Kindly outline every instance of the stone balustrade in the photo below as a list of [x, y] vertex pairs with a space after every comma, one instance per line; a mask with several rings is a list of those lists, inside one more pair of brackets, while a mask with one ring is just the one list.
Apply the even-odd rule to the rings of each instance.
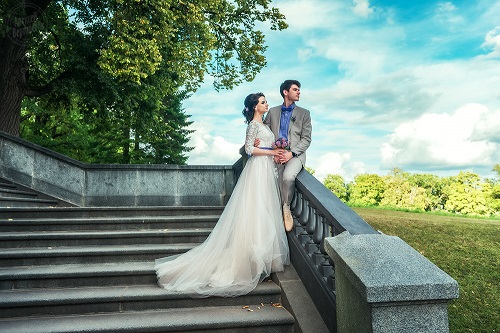
[[133, 165], [111, 165], [85, 164], [39, 146], [1, 132], [0, 133], [0, 177], [22, 185], [77, 206], [194, 206], [216, 206], [225, 205], [231, 194], [235, 184], [235, 169], [231, 166]]

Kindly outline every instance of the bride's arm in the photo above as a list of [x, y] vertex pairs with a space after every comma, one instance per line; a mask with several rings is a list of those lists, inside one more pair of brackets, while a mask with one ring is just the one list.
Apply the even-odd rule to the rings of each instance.
[[250, 122], [247, 128], [246, 134], [245, 145], [245, 150], [248, 155], [259, 156], [263, 156], [265, 155], [270, 156], [274, 156], [278, 154], [279, 149], [273, 150], [263, 149], [254, 146], [255, 141], [257, 137], [258, 129], [258, 125], [254, 122]]

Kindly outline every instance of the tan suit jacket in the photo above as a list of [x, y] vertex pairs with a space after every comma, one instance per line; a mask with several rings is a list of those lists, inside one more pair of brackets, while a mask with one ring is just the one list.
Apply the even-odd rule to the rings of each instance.
[[[288, 139], [291, 151], [298, 155], [298, 159], [301, 161], [303, 166], [306, 164], [306, 151], [310, 145], [312, 129], [310, 113], [309, 111], [296, 105], [293, 111], [288, 131]], [[281, 105], [270, 108], [265, 118], [264, 123], [267, 124], [278, 139], [279, 133], [281, 113]]]

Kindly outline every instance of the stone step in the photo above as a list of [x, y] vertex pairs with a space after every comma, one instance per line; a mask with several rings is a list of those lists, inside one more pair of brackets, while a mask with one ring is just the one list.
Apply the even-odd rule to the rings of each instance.
[[251, 292], [243, 296], [224, 298], [220, 297], [192, 298], [189, 294], [170, 292], [155, 284], [145, 285], [98, 287], [65, 288], [51, 289], [8, 290], [0, 291], [0, 318], [9, 318], [34, 316], [86, 314], [109, 312], [113, 312], [196, 307], [242, 305], [255, 305], [260, 307], [269, 306], [280, 302], [281, 289], [278, 285], [270, 280], [261, 283]]
[[37, 209], [16, 207], [8, 209], [0, 209], [0, 219], [31, 219], [35, 217], [38, 219], [55, 219], [109, 217], [111, 218], [134, 217], [171, 216], [216, 215], [220, 216], [223, 210], [224, 206], [158, 206], [116, 207], [63, 207], [62, 206], [49, 208], [45, 207], [35, 208]]
[[32, 208], [41, 207], [54, 207], [58, 205], [58, 201], [49, 199], [29, 198], [5, 197], [0, 197], [0, 207], [5, 207], [9, 208], [12, 207], [28, 207]]
[[67, 231], [90, 230], [120, 230], [124, 229], [128, 230], [133, 229], [141, 230], [156, 229], [202, 228], [213, 228], [218, 221], [219, 215], [190, 215], [180, 216], [175, 215], [171, 216], [153, 216], [111, 217], [91, 217], [71, 218], [67, 217], [55, 218], [40, 218], [36, 219], [28, 218], [6, 218], [0, 219], [0, 232], [48, 231]]
[[0, 233], [0, 248], [54, 247], [69, 246], [98, 245], [123, 245], [146, 244], [164, 244], [187, 243], [200, 243], [204, 241], [211, 232], [212, 228], [185, 228], [181, 229], [161, 229], [157, 230], [149, 229], [142, 230], [92, 231], [80, 231], [76, 232], [70, 231], [26, 232], [6, 232]]
[[219, 307], [200, 307], [145, 311], [126, 311], [118, 313], [108, 313], [88, 315], [35, 317], [21, 320], [13, 319], [0, 319], [0, 332], [45, 333], [66, 333], [79, 332], [110, 333], [177, 332], [190, 332], [195, 333], [222, 332], [226, 333], [239, 332], [257, 332], [290, 333], [294, 332], [294, 317], [282, 307], [264, 306], [260, 310], [254, 307], [252, 312], [239, 306], [223, 306]]
[[15, 266], [44, 265], [76, 264], [118, 262], [143, 261], [153, 260], [157, 258], [185, 252], [200, 243], [179, 243], [166, 245], [160, 244], [118, 245], [102, 246], [50, 247], [18, 248], [8, 248], [0, 250], [0, 267]]
[[3, 179], [0, 179], [0, 189], [16, 189], [16, 185], [11, 182], [8, 181]]
[[22, 186], [17, 185], [9, 181], [0, 178], [0, 209], [5, 208], [50, 208], [58, 206], [61, 203], [55, 199]]
[[3, 188], [0, 185], [0, 197], [4, 198], [36, 198], [38, 194], [31, 192], [13, 189], [9, 189]]
[[79, 264], [51, 265], [22, 266], [0, 267], [0, 290], [34, 289], [35, 288], [74, 288], [92, 286], [98, 287], [107, 286], [125, 286], [155, 284], [157, 280], [154, 269], [154, 261], [134, 262], [99, 263]]

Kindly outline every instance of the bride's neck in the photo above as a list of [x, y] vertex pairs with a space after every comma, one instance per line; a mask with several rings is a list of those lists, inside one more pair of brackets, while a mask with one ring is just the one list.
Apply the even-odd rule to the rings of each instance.
[[257, 116], [256, 114], [253, 119], [253, 121], [260, 122], [258, 123], [263, 123], [262, 116], [262, 115]]

